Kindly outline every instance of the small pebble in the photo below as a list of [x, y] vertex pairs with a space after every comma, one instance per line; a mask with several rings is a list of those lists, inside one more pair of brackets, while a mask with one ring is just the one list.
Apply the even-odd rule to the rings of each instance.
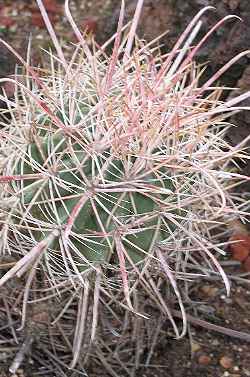
[[201, 355], [200, 357], [199, 355], [198, 362], [200, 365], [207, 365], [211, 362], [211, 358], [207, 355]]
[[225, 369], [230, 369], [232, 367], [233, 361], [232, 359], [226, 356], [223, 356], [220, 360], [219, 362], [221, 366]]
[[221, 343], [216, 339], [214, 341], [213, 339], [211, 343], [213, 346], [217, 346]]
[[204, 294], [209, 297], [215, 297], [219, 290], [217, 287], [215, 287], [208, 285], [204, 285], [201, 289]]
[[195, 342], [192, 342], [191, 345], [191, 349], [193, 353], [194, 353], [200, 350], [201, 348], [199, 344]]

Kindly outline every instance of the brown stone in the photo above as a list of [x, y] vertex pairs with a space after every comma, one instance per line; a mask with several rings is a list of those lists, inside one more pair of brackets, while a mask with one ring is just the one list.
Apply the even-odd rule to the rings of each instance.
[[226, 356], [223, 356], [220, 360], [219, 362], [221, 366], [225, 369], [229, 369], [231, 368], [233, 364], [233, 360], [230, 358]]
[[244, 261], [243, 266], [243, 267], [246, 272], [250, 272], [250, 256], [248, 256], [248, 258]]
[[211, 360], [211, 359], [208, 355], [202, 354], [204, 355], [200, 355], [198, 359], [198, 363], [201, 365], [206, 365], [210, 364]]

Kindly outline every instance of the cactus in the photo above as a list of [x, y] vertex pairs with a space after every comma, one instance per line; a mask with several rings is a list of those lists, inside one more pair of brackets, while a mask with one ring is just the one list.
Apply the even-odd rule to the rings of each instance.
[[[164, 57], [155, 54], [151, 44], [146, 45], [135, 37], [135, 31], [143, 1], [140, 0], [129, 32], [123, 35], [122, 26], [124, 11], [123, 1], [112, 56], [107, 58], [104, 48], [89, 47], [73, 21], [66, 1], [66, 14], [79, 41], [71, 58], [68, 62], [47, 18], [42, 2], [37, 0], [52, 37], [58, 56], [50, 52], [51, 64], [50, 70], [35, 69], [23, 61], [26, 72], [22, 78], [0, 80], [12, 82], [17, 89], [14, 102], [4, 97], [12, 117], [2, 132], [1, 153], [4, 157], [1, 198], [2, 216], [2, 251], [21, 255], [20, 259], [0, 280], [1, 286], [14, 276], [27, 276], [23, 308], [23, 323], [29, 294], [35, 274], [45, 272], [44, 279], [56, 291], [68, 284], [75, 289], [80, 297], [79, 312], [73, 344], [73, 368], [78, 361], [83, 340], [83, 327], [88, 325], [88, 313], [92, 313], [92, 324], [88, 330], [93, 344], [98, 335], [98, 318], [115, 303], [121, 310], [144, 320], [148, 314], [139, 303], [145, 294], [172, 323], [176, 337], [181, 337], [186, 333], [187, 320], [184, 305], [188, 298], [180, 287], [204, 274], [220, 272], [229, 293], [229, 282], [217, 259], [218, 255], [226, 253], [210, 232], [225, 221], [225, 216], [245, 218], [244, 205], [234, 201], [230, 189], [232, 182], [244, 179], [232, 167], [233, 159], [247, 157], [240, 147], [231, 148], [223, 138], [229, 125], [225, 120], [232, 111], [240, 109], [238, 103], [248, 97], [249, 92], [225, 102], [220, 100], [221, 88], [213, 84], [229, 66], [249, 52], [241, 53], [202, 85], [198, 83], [203, 70], [194, 61], [195, 54], [206, 40], [210, 32], [195, 46], [191, 47], [200, 27], [200, 17], [209, 7], [200, 11], [177, 42], [172, 51]], [[178, 303], [184, 324], [180, 332], [171, 311]], [[176, 298], [168, 303], [164, 295], [165, 285], [173, 290]], [[221, 20], [213, 30], [221, 25]]]

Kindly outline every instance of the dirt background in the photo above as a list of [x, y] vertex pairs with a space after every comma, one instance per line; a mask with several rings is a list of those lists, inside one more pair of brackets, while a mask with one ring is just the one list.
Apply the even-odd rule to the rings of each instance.
[[[143, 38], [150, 41], [166, 30], [170, 31], [162, 40], [164, 50], [170, 49], [177, 37], [191, 19], [203, 6], [212, 5], [216, 7], [216, 11], [208, 11], [203, 18], [203, 26], [201, 32], [205, 31], [221, 18], [233, 13], [241, 18], [242, 22], [238, 20], [230, 20], [212, 36], [197, 58], [202, 62], [208, 62], [208, 74], [214, 72], [239, 52], [250, 48], [250, 0], [146, 0], [138, 33]], [[166, 322], [165, 329], [162, 333], [151, 364], [148, 368], [141, 367], [135, 377], [246, 377], [250, 376], [250, 348], [248, 343], [199, 328], [190, 325], [189, 334], [185, 339], [178, 341], [170, 339], [167, 335], [168, 323]], [[229, 272], [235, 276], [232, 287], [232, 294], [230, 298], [225, 297], [223, 287], [215, 283], [199, 283], [193, 294], [193, 299], [201, 303], [197, 314], [208, 321], [240, 331], [250, 332], [250, 281], [242, 283], [240, 279], [244, 274], [237, 263]], [[34, 64], [39, 62], [41, 56], [40, 47], [47, 48], [51, 45], [35, 1], [15, 0], [1, 0], [0, 5], [0, 37], [11, 44], [23, 57], [27, 49], [28, 37], [32, 33], [33, 57]], [[94, 34], [98, 43], [102, 43], [115, 31], [119, 13], [120, 0], [72, 0], [70, 4], [75, 19], [82, 29], [87, 29]], [[231, 87], [238, 87], [240, 91], [250, 90], [250, 53], [242, 59], [224, 75], [222, 82]], [[45, 1], [51, 20], [59, 36], [65, 41], [75, 41], [63, 13], [63, 1], [57, 0]], [[230, 131], [228, 138], [232, 144], [237, 143], [250, 134], [250, 118], [248, 112], [236, 115], [233, 120], [238, 126]], [[1, 45], [0, 50], [0, 77], [13, 74], [17, 60]], [[7, 371], [14, 354], [11, 350], [3, 349], [0, 338], [0, 377], [10, 376]], [[18, 372], [18, 376], [30, 377], [42, 375], [31, 358]], [[130, 20], [136, 5], [136, 0], [126, 0], [126, 20]], [[89, 376], [108, 376], [101, 367], [97, 367]], [[245, 163], [242, 167], [244, 174], [250, 175], [250, 165]], [[242, 190], [249, 194], [250, 185], [246, 184]], [[246, 101], [245, 105], [250, 106], [250, 102]], [[0, 315], [0, 329], [2, 324]]]

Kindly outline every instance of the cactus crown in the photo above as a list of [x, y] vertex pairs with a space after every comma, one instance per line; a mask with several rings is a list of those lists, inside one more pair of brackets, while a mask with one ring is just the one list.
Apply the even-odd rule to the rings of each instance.
[[[104, 48], [92, 49], [88, 46], [73, 21], [66, 1], [66, 14], [79, 40], [71, 60], [67, 61], [53, 31], [50, 32], [59, 56], [49, 53], [51, 60], [50, 70], [35, 69], [25, 62], [26, 72], [24, 81], [7, 79], [16, 85], [15, 103], [5, 97], [12, 119], [2, 132], [1, 153], [6, 156], [2, 182], [7, 182], [1, 194], [4, 217], [2, 249], [17, 252], [24, 256], [1, 278], [1, 285], [16, 274], [20, 276], [28, 271], [30, 277], [39, 264], [46, 272], [46, 278], [56, 289], [65, 281], [76, 287], [83, 286], [83, 295], [87, 301], [90, 289], [94, 291], [94, 316], [98, 316], [98, 298], [105, 293], [127, 310], [138, 312], [134, 304], [134, 293], [143, 290], [153, 296], [153, 300], [171, 320], [177, 337], [186, 332], [186, 318], [183, 304], [184, 298], [175, 282], [193, 279], [201, 273], [213, 272], [213, 265], [221, 274], [229, 291], [229, 283], [214, 254], [225, 252], [210, 239], [210, 231], [223, 221], [223, 216], [230, 213], [244, 217], [244, 209], [238, 210], [237, 203], [233, 203], [229, 189], [232, 180], [240, 177], [229, 167], [234, 157], [245, 157], [239, 148], [231, 148], [223, 138], [227, 125], [225, 119], [249, 93], [223, 103], [220, 99], [221, 87], [211, 87], [222, 73], [245, 53], [241, 53], [200, 87], [199, 81], [202, 71], [193, 60], [194, 55], [206, 40], [209, 33], [194, 47], [190, 47], [200, 28], [200, 18], [207, 8], [201, 10], [184, 32], [171, 52], [164, 57], [155, 54], [152, 48], [135, 38], [135, 29], [143, 1], [138, 1], [137, 9], [128, 35], [122, 35], [123, 3], [112, 55], [107, 58]], [[168, 306], [157, 288], [164, 275], [167, 279], [176, 295], [183, 317], [183, 331], [179, 332]], [[41, 1], [38, 1], [46, 22], [50, 26]], [[94, 320], [92, 339], [97, 328]], [[79, 353], [74, 359], [74, 366]]]

